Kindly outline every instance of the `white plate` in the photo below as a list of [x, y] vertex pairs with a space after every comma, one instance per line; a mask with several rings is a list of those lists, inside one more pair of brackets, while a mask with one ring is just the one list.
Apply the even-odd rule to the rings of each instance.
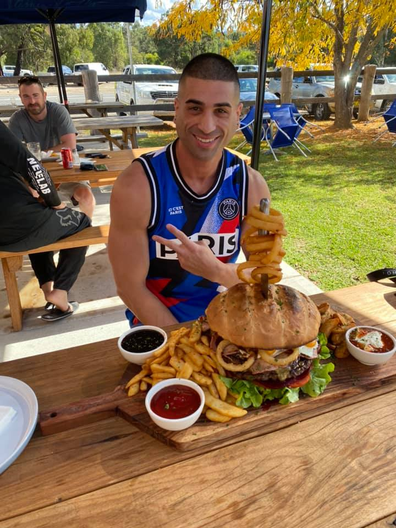
[[38, 415], [38, 404], [36, 396], [32, 389], [25, 383], [15, 378], [0, 376], [0, 405], [12, 407], [17, 413], [13, 418], [9, 425], [0, 434], [0, 474], [4, 472], [17, 458], [22, 452], [28, 443], [35, 429]]

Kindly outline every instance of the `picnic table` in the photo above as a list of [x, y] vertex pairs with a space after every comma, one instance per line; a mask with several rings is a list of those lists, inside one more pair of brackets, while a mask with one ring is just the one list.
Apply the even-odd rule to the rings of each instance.
[[[108, 185], [112, 185], [115, 181], [120, 173], [136, 158], [143, 154], [157, 150], [163, 147], [147, 147], [143, 148], [134, 148], [130, 150], [108, 151], [96, 151], [108, 155], [108, 158], [100, 159], [96, 159], [96, 164], [105, 164], [109, 170], [101, 172], [93, 170], [87, 171], [82, 171], [78, 166], [71, 169], [64, 169], [62, 164], [57, 161], [52, 161], [44, 162], [44, 165], [49, 172], [53, 180], [56, 185], [63, 183], [81, 181], [89, 181], [92, 187], [96, 187]], [[243, 159], [250, 165], [250, 157], [230, 149], [229, 150]], [[79, 160], [88, 160], [91, 158], [86, 158], [82, 152]]]
[[[111, 412], [101, 420], [43, 437], [38, 428], [22, 455], [1, 475], [0, 528], [55, 526], [105, 528], [109, 526], [179, 528], [216, 527], [224, 525], [267, 528], [271, 526], [301, 528], [337, 527], [346, 528], [376, 528], [392, 526], [396, 517], [396, 420], [396, 374], [363, 388], [362, 379], [384, 372], [386, 367], [366, 367], [350, 359], [336, 361], [333, 384], [343, 361], [347, 361], [350, 383], [340, 399], [320, 398], [305, 400], [304, 405], [274, 406], [280, 419], [267, 426], [271, 413], [264, 410], [255, 428], [230, 437], [227, 424], [201, 424], [208, 428], [201, 444], [193, 450], [176, 450]], [[0, 364], [0, 375], [15, 377], [27, 383], [36, 393], [41, 411], [112, 391], [118, 386], [128, 365], [118, 352], [115, 338], [105, 341]], [[317, 304], [325, 301], [353, 315], [359, 323], [372, 324], [396, 333], [396, 308], [395, 285], [389, 281], [382, 284], [371, 283], [311, 296]]]
[[[73, 122], [77, 130], [99, 130], [108, 140], [119, 148], [122, 149], [128, 148], [128, 141], [131, 140], [132, 148], [138, 148], [138, 144], [136, 132], [137, 128], [144, 126], [145, 127], [149, 127], [162, 126], [164, 122], [160, 119], [150, 115], [144, 116], [136, 115], [134, 116], [122, 116], [100, 117], [73, 118]], [[110, 129], [120, 129], [122, 133], [122, 141], [120, 142], [109, 133]]]

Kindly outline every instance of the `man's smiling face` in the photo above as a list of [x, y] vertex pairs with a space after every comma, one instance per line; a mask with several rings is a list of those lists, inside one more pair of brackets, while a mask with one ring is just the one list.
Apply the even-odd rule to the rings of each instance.
[[175, 102], [175, 119], [178, 135], [183, 146], [193, 157], [203, 161], [218, 157], [222, 152], [223, 148], [227, 145], [237, 129], [242, 106], [239, 102], [239, 91], [237, 86], [234, 82], [222, 81], [204, 80], [187, 76], [181, 83], [178, 96]]

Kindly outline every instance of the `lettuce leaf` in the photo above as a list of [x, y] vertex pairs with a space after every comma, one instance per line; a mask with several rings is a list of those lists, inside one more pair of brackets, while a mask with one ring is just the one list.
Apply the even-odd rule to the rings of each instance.
[[252, 382], [245, 380], [239, 380], [220, 376], [221, 379], [232, 393], [238, 396], [236, 401], [236, 405], [245, 409], [253, 406], [253, 407], [258, 408], [266, 401], [279, 400], [279, 403], [284, 405], [298, 401], [299, 397], [299, 388], [292, 388], [268, 389], [256, 385]]
[[329, 373], [334, 371], [335, 365], [331, 362], [324, 364], [320, 364], [320, 359], [316, 359], [313, 361], [313, 365], [310, 372], [310, 381], [305, 385], [301, 389], [304, 393], [312, 397], [316, 397], [322, 393], [325, 389], [332, 379], [329, 374]]

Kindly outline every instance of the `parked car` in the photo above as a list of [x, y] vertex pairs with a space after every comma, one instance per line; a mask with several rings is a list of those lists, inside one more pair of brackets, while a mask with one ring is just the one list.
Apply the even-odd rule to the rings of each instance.
[[[254, 103], [256, 99], [257, 85], [257, 79], [253, 78], [239, 80], [240, 84], [240, 102], [251, 101]], [[269, 100], [279, 101], [279, 99], [276, 95], [266, 89], [264, 99]]]
[[[389, 94], [396, 94], [396, 73], [376, 73], [373, 84], [372, 95]], [[389, 107], [393, 100], [382, 99], [378, 99], [373, 102], [373, 106], [375, 110], [380, 111], [385, 111]], [[359, 76], [358, 81], [360, 84], [363, 80], [363, 76]], [[388, 69], [393, 69], [396, 67], [387, 68]], [[386, 68], [380, 68], [385, 70]]]
[[[3, 75], [7, 77], [15, 76], [14, 75], [14, 73], [16, 66], [12, 65], [4, 65], [3, 68]], [[33, 75], [33, 73], [31, 70], [25, 69], [21, 69], [20, 72], [20, 76], [27, 75]]]
[[[48, 66], [47, 72], [40, 75], [49, 75], [54, 76], [56, 75], [56, 71], [55, 66], [50, 66], [49, 68]], [[66, 65], [62, 65], [63, 76], [64, 75], [73, 75], [73, 73], [71, 69], [67, 66]], [[51, 83], [44, 83], [43, 86], [51, 85], [55, 83], [49, 82]], [[74, 82], [71, 84], [79, 84]], [[70, 82], [69, 80], [68, 83]]]
[[[117, 82], [115, 88], [116, 94], [115, 99], [127, 105], [138, 104], [150, 104], [173, 103], [178, 91], [178, 81], [168, 80], [160, 81], [156, 80], [154, 81], [121, 81]], [[136, 64], [132, 66], [128, 65], [123, 70], [124, 75], [162, 75], [177, 74], [176, 70], [168, 66]], [[173, 111], [156, 110], [143, 113], [153, 113], [157, 116], [165, 116], [174, 115]]]
[[[301, 77], [297, 77], [293, 78], [292, 91], [292, 98], [325, 97], [334, 97], [334, 75], [330, 74], [327, 76], [316, 77], [313, 75], [309, 75]], [[304, 104], [304, 105], [312, 115], [313, 114], [316, 120], [326, 120], [335, 110], [335, 103], [317, 103], [311, 105]], [[269, 82], [269, 89], [279, 97], [280, 97], [281, 87], [281, 78], [271, 78]]]
[[[64, 75], [72, 75], [73, 73], [71, 69], [67, 66], [66, 65], [62, 65], [62, 71]], [[56, 71], [55, 66], [49, 66], [47, 70], [47, 75], [55, 75], [56, 73]]]
[[103, 75], [109, 75], [109, 71], [106, 66], [102, 63], [96, 62], [92, 62], [88, 63], [79, 63], [74, 65], [73, 69], [73, 73], [76, 74], [81, 74], [82, 71], [91, 70], [92, 70], [96, 71], [98, 76]]
[[258, 66], [256, 65], [235, 65], [237, 72], [258, 72]]
[[[89, 63], [79, 63], [74, 65], [73, 70], [73, 74], [76, 75], [80, 75], [83, 71], [92, 70], [96, 71], [96, 72], [98, 76], [109, 75], [109, 71], [106, 66], [102, 63], [96, 62], [91, 62]], [[82, 83], [77, 83], [78, 85], [82, 85]]]

